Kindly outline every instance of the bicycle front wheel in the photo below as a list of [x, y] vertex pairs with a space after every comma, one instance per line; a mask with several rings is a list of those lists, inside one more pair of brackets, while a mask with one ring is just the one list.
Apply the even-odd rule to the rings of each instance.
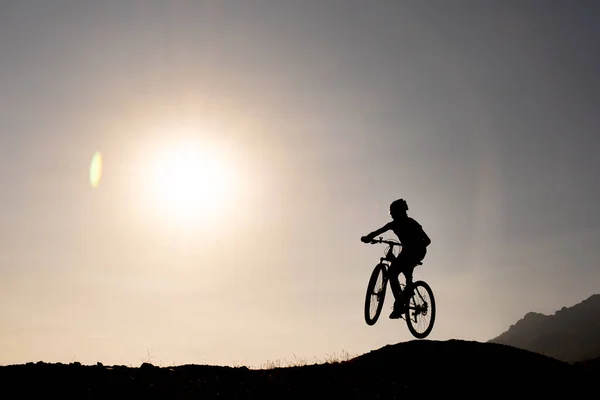
[[385, 273], [386, 271], [386, 264], [381, 263], [376, 265], [372, 273], [368, 284], [365, 301], [364, 314], [366, 323], [371, 326], [375, 324], [381, 313], [384, 301], [386, 291], [387, 281]]
[[405, 314], [405, 319], [409, 330], [414, 337], [418, 339], [424, 339], [429, 335], [433, 328], [436, 315], [436, 305], [432, 290], [426, 282], [422, 281], [417, 281], [412, 286], [408, 307]]

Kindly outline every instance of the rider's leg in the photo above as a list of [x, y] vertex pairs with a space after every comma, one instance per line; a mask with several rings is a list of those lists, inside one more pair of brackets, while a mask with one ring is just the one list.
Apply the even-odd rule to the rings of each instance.
[[[412, 293], [411, 286], [413, 282], [413, 271], [418, 262], [422, 261], [426, 253], [426, 249], [404, 248], [402, 250], [390, 267], [391, 272], [389, 280], [395, 299], [393, 312], [390, 314], [390, 318], [400, 318], [405, 311]], [[400, 284], [398, 279], [400, 271], [404, 274], [406, 279], [406, 284], [404, 292], [401, 289]]]
[[412, 293], [411, 288], [411, 286], [413, 282], [413, 274], [415, 266], [406, 266], [402, 271], [405, 277], [405, 289], [402, 294], [402, 306], [404, 307], [408, 306], [408, 302]]
[[403, 312], [403, 300], [402, 291], [399, 280], [399, 274], [403, 271], [404, 265], [404, 257], [399, 256], [391, 265], [388, 271], [390, 284], [395, 300], [393, 310], [389, 317], [393, 319], [402, 317]]
[[402, 271], [405, 277], [405, 289], [402, 294], [403, 294], [402, 303], [403, 307], [407, 307], [412, 293], [411, 285], [413, 284], [413, 274], [414, 270], [418, 263], [422, 261], [426, 254], [426, 249], [421, 249], [419, 250], [414, 250], [407, 254], [405, 258], [405, 262], [406, 264]]
[[401, 296], [401, 288], [399, 280], [399, 275], [401, 271], [397, 261], [393, 261], [388, 270], [388, 277], [392, 292], [396, 301], [401, 301], [402, 297]]

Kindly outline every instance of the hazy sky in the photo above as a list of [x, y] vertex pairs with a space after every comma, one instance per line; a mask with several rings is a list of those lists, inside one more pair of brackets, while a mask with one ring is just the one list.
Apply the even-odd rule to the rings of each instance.
[[[256, 364], [275, 359], [313, 358], [346, 351], [357, 355], [388, 344], [412, 339], [403, 321], [390, 321], [391, 295], [376, 326], [364, 323], [363, 304], [368, 277], [385, 247], [361, 244], [360, 237], [389, 221], [388, 203], [402, 196], [433, 241], [424, 264], [414, 274], [432, 285], [439, 309], [431, 339], [488, 340], [507, 329], [528, 311], [549, 313], [599, 292], [600, 191], [597, 186], [600, 114], [600, 6], [595, 1], [190, 1], [26, 1], [0, 2], [0, 363], [71, 362], [138, 365], [150, 350], [156, 364]], [[197, 160], [212, 156], [223, 166], [207, 165], [186, 184], [193, 191], [180, 193], [167, 158], [185, 159], [183, 150], [190, 150]], [[90, 161], [97, 150], [103, 155], [102, 181], [95, 190], [88, 181]], [[211, 204], [201, 191], [223, 180], [227, 171], [231, 178]]]

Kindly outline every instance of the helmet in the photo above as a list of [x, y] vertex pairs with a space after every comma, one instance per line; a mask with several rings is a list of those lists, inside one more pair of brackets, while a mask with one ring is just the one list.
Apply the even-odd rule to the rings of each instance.
[[402, 198], [392, 202], [390, 205], [390, 213], [395, 214], [396, 214], [408, 211], [408, 207], [407, 202], [403, 199]]

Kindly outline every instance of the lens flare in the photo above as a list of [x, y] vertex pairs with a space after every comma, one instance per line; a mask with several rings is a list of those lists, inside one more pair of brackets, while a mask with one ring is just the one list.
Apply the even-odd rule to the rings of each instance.
[[92, 158], [89, 174], [89, 179], [91, 184], [93, 188], [97, 188], [100, 182], [102, 174], [102, 157], [100, 152], [96, 152]]

